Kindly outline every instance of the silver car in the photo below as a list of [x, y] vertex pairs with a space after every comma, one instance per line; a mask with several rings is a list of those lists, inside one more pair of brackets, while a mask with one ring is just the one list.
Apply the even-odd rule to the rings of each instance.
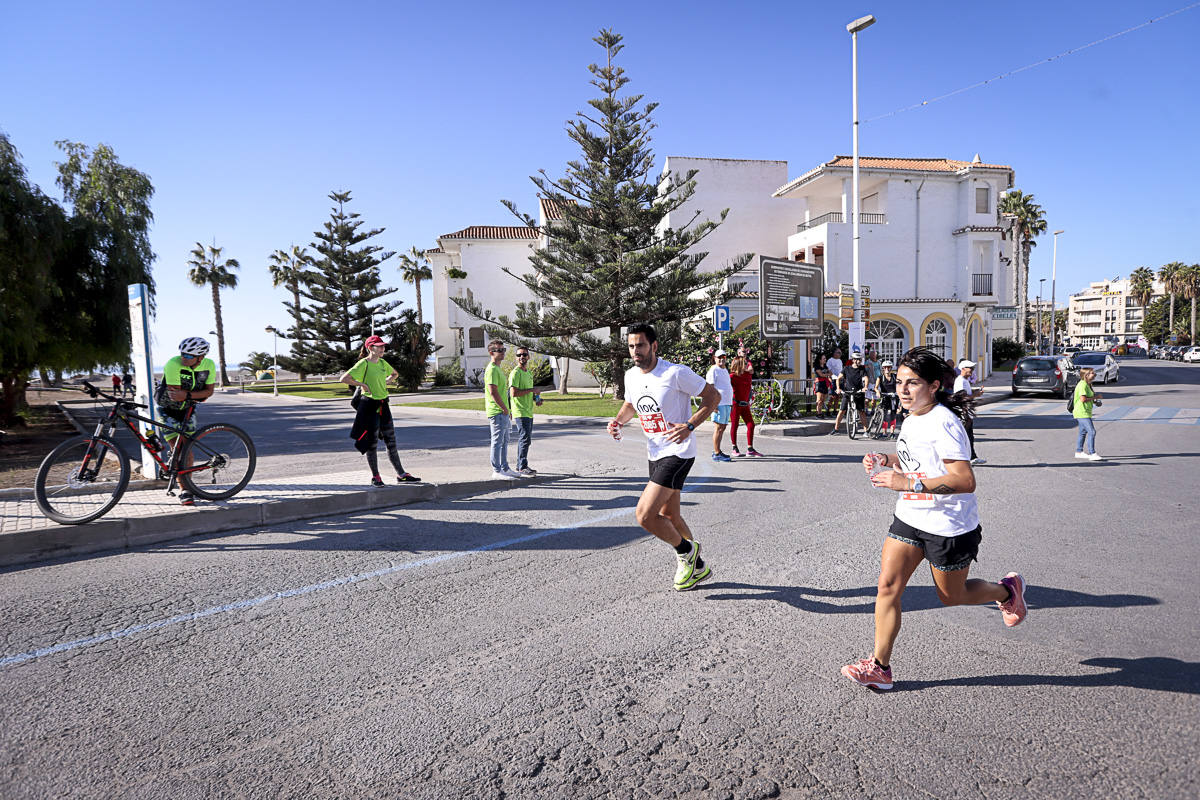
[[1083, 368], [1090, 368], [1095, 370], [1095, 382], [1106, 384], [1119, 381], [1119, 366], [1117, 360], [1112, 354], [1098, 351], [1091, 351], [1073, 355], [1071, 359], [1074, 367]]

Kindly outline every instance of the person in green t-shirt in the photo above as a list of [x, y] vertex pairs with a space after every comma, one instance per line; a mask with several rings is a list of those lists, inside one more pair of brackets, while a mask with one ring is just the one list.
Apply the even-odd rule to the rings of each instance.
[[1102, 399], [1100, 394], [1094, 392], [1092, 385], [1096, 372], [1090, 368], [1081, 368], [1080, 379], [1074, 391], [1072, 414], [1078, 424], [1077, 447], [1074, 457], [1094, 461], [1104, 460], [1095, 451], [1096, 430], [1093, 419], [1095, 405]]
[[516, 354], [517, 364], [509, 375], [511, 399], [511, 405], [517, 429], [517, 472], [524, 477], [534, 477], [538, 473], [528, 465], [528, 453], [532, 437], [533, 421], [533, 407], [542, 405], [541, 396], [534, 391], [532, 375], [527, 370], [530, 353], [526, 347], [518, 347]]
[[[163, 378], [156, 390], [154, 395], [158, 413], [162, 420], [173, 429], [163, 433], [163, 438], [173, 447], [180, 431], [192, 434], [196, 429], [196, 416], [194, 404], [205, 401], [212, 396], [214, 390], [213, 379], [216, 374], [216, 365], [207, 356], [210, 346], [204, 338], [190, 337], [180, 343], [180, 354], [165, 362]], [[191, 493], [185, 490], [179, 493], [180, 504], [188, 506], [194, 505], [194, 499]]]
[[484, 390], [485, 410], [490, 426], [490, 460], [493, 471], [492, 478], [510, 480], [521, 476], [509, 466], [507, 450], [509, 440], [512, 414], [509, 405], [510, 397], [507, 377], [500, 365], [506, 351], [504, 343], [496, 338], [488, 343], [490, 362], [484, 373]]
[[382, 358], [387, 346], [381, 337], [372, 334], [363, 344], [365, 356], [341, 376], [341, 382], [361, 388], [364, 394], [351, 403], [356, 405], [356, 416], [350, 435], [355, 441], [355, 447], [366, 456], [372, 475], [371, 484], [382, 487], [384, 483], [379, 473], [377, 454], [378, 438], [383, 438], [390, 462], [396, 471], [398, 483], [420, 482], [418, 478], [405, 470], [398, 455], [393, 418], [390, 410], [387, 380], [398, 374], [393, 366]]

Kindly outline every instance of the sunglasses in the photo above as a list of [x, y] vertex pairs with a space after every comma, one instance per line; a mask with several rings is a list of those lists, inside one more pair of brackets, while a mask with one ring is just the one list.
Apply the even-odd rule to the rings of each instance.
[[488, 351], [491, 353], [501, 353], [506, 352], [506, 348], [497, 348], [492, 350]]
[[526, 353], [517, 353], [516, 356], [518, 358], [528, 358], [530, 354]]

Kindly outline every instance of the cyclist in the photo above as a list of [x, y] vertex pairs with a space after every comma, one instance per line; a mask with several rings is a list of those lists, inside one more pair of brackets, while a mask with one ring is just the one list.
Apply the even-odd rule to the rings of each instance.
[[897, 410], [899, 403], [896, 387], [896, 375], [893, 370], [893, 362], [889, 360], [884, 360], [881, 365], [881, 373], [876, 382], [876, 390], [882, 404], [884, 415], [881, 433], [885, 435], [890, 435], [894, 432], [896, 425]]
[[[851, 352], [850, 364], [836, 377], [836, 382], [842, 389], [842, 399], [832, 432], [836, 434], [838, 426], [846, 414], [848, 406], [853, 405], [861, 422], [861, 429], [865, 433], [866, 425], [865, 404], [864, 393], [867, 387], [867, 372], [863, 365], [863, 357], [861, 351], [857, 350]], [[847, 419], [847, 431], [855, 421], [853, 412]]]
[[[159, 415], [174, 431], [165, 433], [164, 437], [169, 445], [173, 446], [180, 432], [193, 433], [196, 429], [196, 414], [194, 410], [189, 414], [189, 407], [196, 403], [205, 401], [212, 395], [215, 387], [212, 382], [216, 374], [216, 365], [207, 355], [211, 346], [205, 339], [198, 337], [188, 337], [179, 344], [180, 354], [172, 358], [165, 364], [163, 378], [155, 393], [155, 401]], [[180, 504], [187, 506], [194, 505], [194, 499], [191, 493], [185, 490], [179, 493]]]

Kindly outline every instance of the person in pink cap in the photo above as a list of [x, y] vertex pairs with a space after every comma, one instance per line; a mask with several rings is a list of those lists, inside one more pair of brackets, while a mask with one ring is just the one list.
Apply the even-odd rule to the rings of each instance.
[[363, 344], [364, 357], [341, 376], [341, 382], [361, 388], [362, 394], [351, 401], [357, 410], [350, 436], [355, 440], [355, 447], [366, 456], [372, 473], [372, 486], [383, 486], [384, 482], [379, 473], [377, 454], [378, 438], [383, 438], [390, 461], [396, 472], [398, 483], [420, 482], [418, 478], [403, 468], [397, 449], [394, 426], [386, 382], [398, 374], [392, 365], [382, 358], [386, 345], [381, 336], [371, 335]]

